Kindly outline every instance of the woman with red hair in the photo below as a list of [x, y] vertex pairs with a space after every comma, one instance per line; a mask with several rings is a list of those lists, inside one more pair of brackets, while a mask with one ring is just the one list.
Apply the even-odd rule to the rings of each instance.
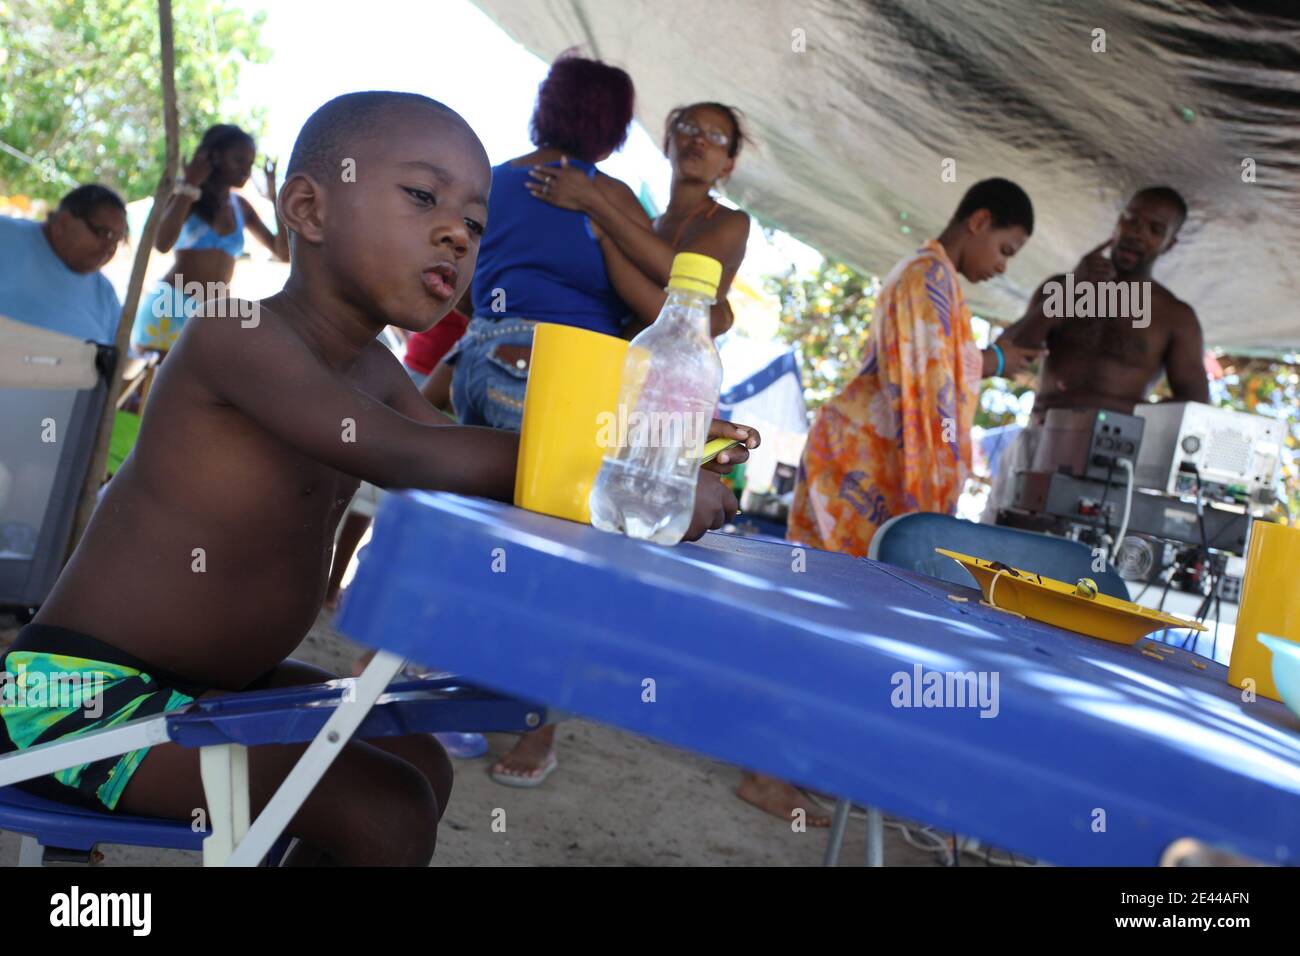
[[[629, 311], [610, 281], [601, 247], [586, 216], [533, 201], [523, 186], [533, 167], [566, 164], [578, 175], [596, 177], [595, 165], [623, 146], [633, 114], [634, 88], [626, 71], [594, 60], [564, 54], [554, 64], [541, 85], [531, 123], [531, 137], [537, 149], [494, 167], [488, 203], [488, 227], [482, 239], [472, 289], [473, 319], [446, 362], [453, 368], [452, 401], [460, 423], [519, 430], [534, 327], [539, 322], [571, 325], [614, 336], [619, 336]], [[641, 209], [630, 188], [607, 177], [600, 177], [612, 201]]]
[[[576, 326], [618, 337], [630, 312], [610, 281], [602, 248], [587, 216], [534, 201], [523, 187], [533, 168], [566, 165], [577, 175], [597, 177], [595, 164], [622, 147], [633, 116], [634, 88], [627, 72], [596, 60], [565, 54], [555, 61], [540, 87], [529, 130], [536, 149], [495, 167], [488, 202], [488, 227], [482, 239], [472, 289], [473, 317], [466, 332], [423, 388], [427, 399], [438, 402], [450, 370], [452, 403], [460, 423], [520, 430], [534, 328], [538, 321]], [[555, 726], [551, 725], [522, 736], [516, 746], [493, 765], [491, 775], [498, 783], [519, 787], [538, 787], [557, 766], [553, 746]], [[640, 212], [639, 202], [626, 185], [605, 176], [599, 178], [611, 201]], [[467, 737], [464, 751], [474, 752]]]

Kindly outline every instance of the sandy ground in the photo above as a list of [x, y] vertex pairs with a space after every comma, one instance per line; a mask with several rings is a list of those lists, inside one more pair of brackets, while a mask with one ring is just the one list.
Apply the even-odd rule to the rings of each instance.
[[[561, 866], [820, 865], [828, 831], [811, 829], [802, 833], [734, 797], [738, 769], [596, 723], [576, 720], [564, 723], [557, 734], [559, 769], [538, 790], [520, 791], [494, 784], [486, 772], [493, 759], [513, 743], [513, 735], [491, 735], [489, 756], [456, 763], [455, 790], [440, 829], [435, 866], [496, 865]], [[341, 674], [348, 674], [359, 649], [333, 631], [325, 612], [294, 656]], [[106, 866], [193, 866], [201, 863], [197, 853], [102, 845]], [[886, 828], [886, 865], [939, 865], [939, 856], [910, 847], [895, 829]], [[858, 865], [864, 860], [864, 825], [857, 819], [849, 825], [840, 865]], [[0, 866], [16, 865], [19, 840], [13, 833], [0, 833]], [[502, 818], [497, 809], [504, 810], [505, 832], [494, 832], [492, 820]], [[0, 647], [7, 646], [15, 631], [0, 631]]]

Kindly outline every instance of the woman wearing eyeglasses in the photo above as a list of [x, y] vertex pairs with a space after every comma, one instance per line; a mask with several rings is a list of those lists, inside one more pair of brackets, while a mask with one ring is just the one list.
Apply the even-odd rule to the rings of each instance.
[[[223, 295], [233, 276], [236, 260], [243, 252], [246, 228], [282, 261], [289, 261], [288, 232], [278, 218], [275, 234], [264, 224], [250, 203], [232, 190], [243, 186], [251, 174], [256, 154], [254, 138], [237, 126], [221, 124], [208, 128], [167, 203], [154, 243], [157, 250], [164, 253], [176, 247], [176, 259], [166, 275], [142, 297], [132, 332], [132, 342], [137, 348], [165, 353], [173, 346], [184, 324], [207, 298]], [[275, 163], [268, 160], [264, 166], [268, 199], [275, 200]]]
[[712, 331], [715, 336], [727, 330], [734, 320], [725, 295], [745, 255], [750, 223], [747, 213], [720, 205], [710, 194], [731, 175], [745, 138], [737, 109], [718, 103], [702, 102], [672, 110], [666, 121], [664, 149], [673, 169], [668, 209], [653, 222], [639, 206], [612, 201], [611, 191], [602, 187], [601, 176], [591, 177], [567, 164], [533, 167], [526, 186], [535, 197], [558, 207], [585, 212], [597, 230], [612, 285], [638, 321], [625, 328], [625, 334], [632, 334], [655, 320], [663, 304], [673, 255], [681, 251], [701, 253], [722, 262], [723, 273], [712, 315]]

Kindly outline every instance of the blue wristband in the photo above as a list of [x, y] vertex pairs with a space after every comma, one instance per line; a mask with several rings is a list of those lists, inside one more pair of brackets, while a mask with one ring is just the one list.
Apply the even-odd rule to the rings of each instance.
[[1001, 377], [1005, 367], [1005, 361], [1004, 354], [997, 343], [993, 343], [989, 346], [995, 353], [997, 357], [997, 367], [992, 376], [993, 377]]

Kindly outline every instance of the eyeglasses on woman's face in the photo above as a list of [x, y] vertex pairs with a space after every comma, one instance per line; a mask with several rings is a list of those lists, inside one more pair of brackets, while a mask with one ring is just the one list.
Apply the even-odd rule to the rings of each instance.
[[697, 136], [703, 136], [706, 141], [721, 148], [727, 147], [730, 141], [730, 137], [722, 131], [715, 128], [703, 128], [691, 120], [679, 120], [674, 127], [677, 133], [687, 138], [693, 138]]

